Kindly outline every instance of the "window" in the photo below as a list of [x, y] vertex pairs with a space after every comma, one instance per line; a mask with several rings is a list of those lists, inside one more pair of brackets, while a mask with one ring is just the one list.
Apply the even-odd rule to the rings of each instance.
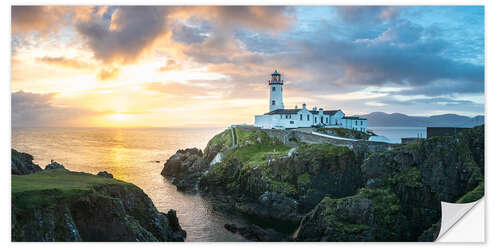
[[303, 116], [304, 115], [300, 114], [300, 120], [303, 120]]
[[272, 105], [275, 105], [275, 100], [272, 100]]
[[328, 117], [326, 117], [326, 123], [328, 123]]
[[275, 91], [277, 89], [274, 87], [272, 87], [272, 91]]
[[281, 113], [280, 115], [280, 119], [284, 118], [283, 117]]
[[314, 123], [317, 123], [317, 117], [314, 117]]
[[358, 123], [356, 119], [355, 124], [356, 126]]
[[310, 115], [308, 113], [307, 117], [307, 121], [311, 120], [310, 119]]
[[294, 121], [290, 121], [290, 124], [294, 124]]

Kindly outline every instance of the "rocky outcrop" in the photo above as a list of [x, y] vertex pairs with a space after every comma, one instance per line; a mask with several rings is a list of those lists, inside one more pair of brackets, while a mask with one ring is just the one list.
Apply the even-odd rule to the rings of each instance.
[[[237, 141], [237, 146], [229, 146], [233, 141], [230, 133], [224, 132], [211, 139], [203, 154], [200, 149], [192, 149], [180, 150], [166, 162], [162, 174], [172, 180], [179, 190], [199, 190], [202, 194], [214, 197], [221, 203], [215, 206], [226, 211], [231, 210], [261, 221], [270, 221], [289, 231], [293, 231], [298, 225], [303, 215], [309, 211], [322, 200], [325, 194], [336, 198], [356, 194], [364, 182], [364, 178], [354, 152], [345, 147], [334, 146], [327, 144], [301, 144], [293, 149], [285, 145], [279, 140], [258, 129], [248, 129], [234, 128]], [[224, 156], [221, 161], [211, 166], [207, 163], [213, 160], [214, 156], [223, 152], [216, 150], [223, 150]]]
[[101, 171], [96, 175], [101, 176], [105, 178], [111, 178], [112, 180], [113, 176], [112, 174], [107, 172], [108, 171]]
[[11, 149], [11, 173], [14, 175], [21, 175], [34, 173], [43, 170], [37, 164], [33, 163], [33, 156], [29, 154], [16, 151], [15, 149]]
[[164, 176], [170, 178], [173, 184], [175, 184], [179, 190], [184, 191], [196, 191], [198, 183], [202, 174], [206, 171], [208, 167], [208, 163], [203, 159], [203, 154], [201, 150], [194, 148], [190, 148], [183, 150], [179, 150], [171, 157], [167, 160], [161, 173]]
[[166, 214], [158, 211], [149, 197], [137, 186], [117, 180], [84, 173], [74, 172], [63, 169], [52, 169], [33, 174], [12, 177], [12, 241], [159, 241], [183, 241], [187, 235], [180, 226], [175, 211], [171, 210]]
[[53, 161], [45, 167], [45, 170], [61, 169], [65, 169], [65, 167], [61, 164], [58, 163], [54, 161]]
[[399, 241], [434, 240], [439, 233], [439, 227], [435, 225], [441, 218], [441, 201], [450, 202], [455, 202], [465, 195], [473, 191], [468, 197], [477, 197], [477, 187], [481, 187], [484, 179], [484, 125], [463, 132], [455, 136], [443, 137], [436, 137], [382, 153], [377, 153], [368, 158], [361, 167], [366, 180], [363, 188], [357, 195], [334, 199], [327, 197], [302, 220], [297, 235], [297, 240], [354, 241]]

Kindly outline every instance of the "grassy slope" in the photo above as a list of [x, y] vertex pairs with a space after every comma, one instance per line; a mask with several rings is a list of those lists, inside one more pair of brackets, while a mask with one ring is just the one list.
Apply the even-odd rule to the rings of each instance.
[[131, 188], [138, 188], [132, 184], [114, 179], [105, 178], [100, 176], [79, 172], [73, 172], [62, 169], [49, 170], [27, 175], [12, 175], [12, 196], [13, 204], [19, 208], [25, 208], [49, 205], [76, 197], [90, 191], [97, 186], [109, 184], [122, 185], [126, 185]]

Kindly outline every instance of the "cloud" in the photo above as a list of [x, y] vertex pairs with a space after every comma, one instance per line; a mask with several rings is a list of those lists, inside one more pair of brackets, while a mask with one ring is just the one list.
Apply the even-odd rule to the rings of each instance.
[[158, 38], [164, 34], [166, 26], [166, 16], [168, 12], [168, 7], [144, 6], [125, 6], [113, 8], [111, 18], [106, 15], [95, 14], [87, 21], [79, 22], [76, 27], [79, 33], [85, 38], [94, 55], [95, 58], [105, 63], [109, 63], [114, 62], [124, 64], [133, 63], [141, 56], [143, 52], [150, 48]]
[[57, 93], [42, 94], [20, 91], [16, 92], [13, 92], [11, 100], [12, 108], [11, 116], [12, 118], [12, 127], [35, 127], [54, 126], [81, 125], [81, 120], [85, 121], [93, 117], [110, 114], [110, 112], [102, 112], [89, 109], [75, 107], [55, 106], [52, 102]]
[[162, 72], [170, 71], [181, 70], [183, 67], [183, 65], [178, 63], [175, 60], [171, 59], [167, 59], [165, 65], [157, 69], [157, 71]]
[[12, 6], [12, 32], [30, 31], [32, 30], [45, 31], [59, 27], [60, 23], [57, 25], [57, 21], [63, 18], [65, 13], [64, 9], [59, 8], [50, 6]]
[[241, 28], [247, 28], [260, 31], [279, 30], [287, 29], [291, 23], [295, 20], [295, 8], [286, 6], [194, 6], [187, 7], [178, 7], [175, 12], [175, 16], [186, 18], [194, 16], [208, 20], [212, 22], [219, 27], [228, 29]]
[[115, 67], [105, 67], [107, 68], [102, 68], [99, 72], [97, 76], [97, 79], [101, 81], [113, 80], [117, 78], [121, 70], [119, 68]]
[[95, 67], [95, 65], [83, 61], [77, 60], [79, 59], [70, 58], [62, 57], [64, 56], [57, 57], [43, 56], [45, 57], [36, 58], [36, 61], [51, 65], [55, 65], [59, 66], [64, 67], [79, 69], [90, 69]]
[[37, 31], [43, 33], [58, 31], [62, 26], [73, 24], [73, 21], [78, 20], [84, 20], [88, 18], [89, 14], [93, 11], [94, 7], [88, 6], [80, 6], [76, 7], [72, 6], [12, 6], [11, 11], [11, 19], [12, 31], [13, 33]]
[[373, 24], [373, 22], [379, 22], [390, 21], [399, 17], [399, 7], [387, 6], [339, 6], [335, 8], [337, 13], [341, 19], [345, 22], [350, 23], [354, 23]]

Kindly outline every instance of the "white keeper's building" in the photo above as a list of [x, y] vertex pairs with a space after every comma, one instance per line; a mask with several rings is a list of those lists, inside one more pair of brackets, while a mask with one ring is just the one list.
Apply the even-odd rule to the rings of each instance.
[[366, 119], [357, 117], [348, 117], [340, 110], [324, 110], [321, 108], [317, 109], [315, 106], [311, 111], [306, 108], [306, 104], [302, 104], [302, 108], [286, 109], [284, 107], [282, 95], [283, 91], [283, 80], [280, 73], [276, 70], [271, 76], [271, 80], [268, 82], [270, 94], [269, 107], [269, 112], [262, 115], [256, 115], [255, 118], [254, 126], [269, 129], [283, 129], [294, 128], [313, 127], [344, 128], [366, 132]]

